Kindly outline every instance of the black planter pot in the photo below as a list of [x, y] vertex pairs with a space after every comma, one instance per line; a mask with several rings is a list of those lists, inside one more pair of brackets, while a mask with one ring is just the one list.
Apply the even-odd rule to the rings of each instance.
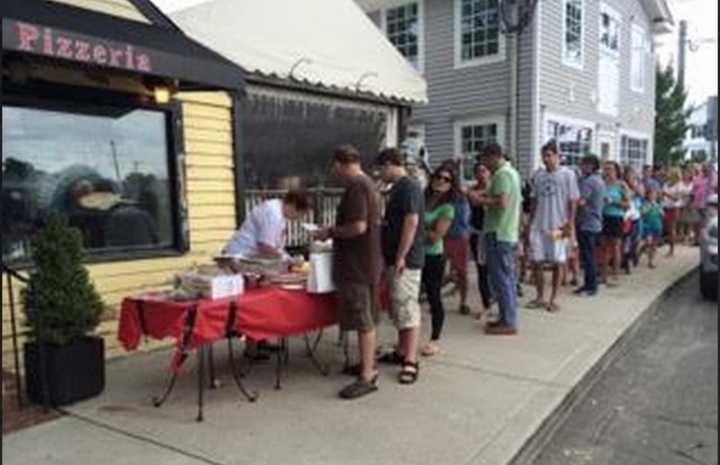
[[88, 336], [77, 340], [70, 345], [62, 346], [50, 344], [44, 344], [44, 362], [40, 356], [40, 345], [34, 342], [24, 343], [25, 373], [26, 385], [28, 397], [34, 402], [43, 404], [43, 393], [41, 371], [44, 364], [48, 389], [50, 406], [61, 406], [98, 395], [104, 390], [105, 379], [104, 341], [101, 337]]

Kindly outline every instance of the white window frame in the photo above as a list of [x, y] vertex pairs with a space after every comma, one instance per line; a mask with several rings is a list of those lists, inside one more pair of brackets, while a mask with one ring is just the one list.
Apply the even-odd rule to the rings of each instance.
[[[413, 4], [417, 4], [418, 10], [418, 29], [417, 33], [418, 37], [418, 46], [417, 71], [424, 75], [425, 61], [425, 0], [414, 0], [391, 7], [393, 8], [385, 7], [381, 8], [380, 13], [380, 21], [381, 19], [380, 29], [388, 40], [389, 41], [387, 26], [387, 10], [407, 6]], [[407, 62], [411, 64], [413, 64], [409, 61]]]
[[[619, 12], [608, 5], [604, 3], [600, 3], [600, 16], [598, 19], [599, 28], [598, 39], [598, 44], [601, 52], [614, 57], [619, 57], [622, 44], [622, 18]], [[605, 46], [602, 42], [602, 29], [603, 31], [602, 18], [602, 14], [606, 14], [611, 18], [618, 22], [617, 41], [618, 43], [617, 50], [613, 50]]]
[[645, 155], [645, 159], [643, 165], [648, 164], [652, 164], [653, 160], [653, 139], [651, 134], [632, 130], [621, 130], [618, 135], [617, 146], [618, 146], [617, 159], [619, 162], [624, 164], [629, 161], [623, 158], [623, 150], [622, 141], [623, 137], [647, 141], [647, 151]]
[[[542, 122], [541, 133], [542, 137], [541, 146], [548, 142], [551, 138], [547, 137], [547, 126], [550, 121], [565, 125], [583, 129], [589, 129], [592, 131], [591, 135], [590, 146], [593, 151], [596, 150], [599, 137], [597, 128], [595, 123], [591, 121], [565, 116], [561, 114], [550, 113], [546, 113]], [[535, 157], [541, 157], [541, 153], [536, 153]], [[559, 145], [561, 141], [557, 141]]]
[[[584, 66], [585, 50], [584, 51], [586, 29], [585, 24], [586, 15], [585, 4], [585, 0], [563, 0], [562, 6], [563, 10], [562, 15], [562, 35], [561, 39], [562, 43], [562, 63], [566, 66], [580, 70], [583, 70]], [[566, 38], [567, 30], [567, 5], [571, 2], [579, 2], [581, 14], [580, 47], [580, 61], [576, 62], [568, 59], [567, 53], [568, 54]]]
[[[462, 157], [462, 161], [463, 165], [461, 169], [461, 177], [464, 172], [465, 154], [462, 149], [462, 128], [469, 126], [479, 126], [496, 125], [496, 141], [500, 146], [504, 146], [505, 142], [505, 117], [501, 115], [492, 115], [494, 116], [480, 117], [475, 117], [458, 119], [453, 122], [454, 146], [454, 153], [458, 156]], [[468, 181], [468, 179], [463, 179], [464, 181]]]
[[468, 60], [462, 59], [462, 0], [453, 0], [454, 6], [454, 22], [453, 26], [454, 32], [453, 36], [454, 50], [454, 69], [458, 69], [501, 62], [505, 60], [506, 56], [506, 40], [505, 35], [502, 31], [502, 25], [499, 18], [498, 25], [499, 30], [498, 37], [498, 52], [493, 55]]
[[[630, 44], [630, 86], [632, 91], [639, 93], [644, 93], [645, 91], [648, 72], [647, 68], [648, 42], [648, 35], [646, 29], [642, 27], [637, 23], [633, 23], [631, 27]], [[635, 57], [635, 41], [634, 39], [636, 34], [639, 34], [641, 39], [641, 47], [642, 49], [639, 56], [639, 63], [636, 62]], [[641, 73], [640, 79], [641, 83], [641, 86], [636, 86], [634, 80], [636, 70]]]

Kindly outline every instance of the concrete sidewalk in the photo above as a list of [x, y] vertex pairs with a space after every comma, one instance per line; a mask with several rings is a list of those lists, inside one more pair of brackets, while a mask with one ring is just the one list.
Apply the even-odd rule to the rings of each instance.
[[[225, 365], [226, 352], [215, 351], [222, 387], [206, 393], [205, 423], [195, 423], [196, 379], [190, 362], [169, 401], [160, 409], [153, 408], [149, 399], [162, 388], [170, 353], [163, 351], [126, 358], [109, 363], [107, 389], [101, 397], [70, 407], [70, 416], [3, 437], [3, 464], [131, 465], [150, 464], [336, 464], [340, 465], [397, 464], [503, 465], [510, 462], [545, 421], [561, 410], [578, 385], [634, 322], [665, 293], [668, 288], [698, 265], [698, 249], [679, 248], [675, 259], [660, 259], [657, 270], [649, 270], [643, 265], [631, 276], [622, 278], [619, 288], [605, 289], [595, 298], [562, 297], [563, 311], [553, 314], [537, 310], [520, 310], [520, 335], [512, 337], [486, 336], [474, 318], [457, 314], [455, 301], [448, 298], [444, 353], [422, 363], [419, 383], [408, 387], [396, 383], [396, 367], [381, 367], [380, 392], [355, 401], [338, 400], [337, 391], [351, 379], [338, 374], [342, 353], [335, 345], [336, 331], [330, 330], [320, 351], [324, 359], [334, 361], [332, 375], [322, 378], [303, 354], [302, 342], [293, 339], [290, 363], [282, 391], [273, 390], [273, 365], [257, 366], [246, 382], [262, 395], [256, 404], [247, 403], [238, 392]], [[385, 342], [392, 342], [392, 328], [385, 326], [381, 330]], [[534, 292], [527, 287], [525, 303]]]

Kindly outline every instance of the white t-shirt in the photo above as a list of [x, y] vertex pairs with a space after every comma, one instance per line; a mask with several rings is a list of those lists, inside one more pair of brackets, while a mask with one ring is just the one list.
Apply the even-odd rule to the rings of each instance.
[[692, 191], [692, 182], [685, 183], [684, 180], [677, 184], [680, 186], [680, 191], [681, 197], [679, 201], [680, 208], [686, 208], [690, 203], [690, 199]]
[[671, 186], [666, 184], [663, 188], [664, 193], [672, 196], [676, 200], [674, 200], [669, 197], [664, 197], [663, 202], [663, 208], [681, 208], [685, 206], [684, 191], [683, 185], [680, 181]]
[[287, 222], [282, 213], [282, 199], [272, 199], [261, 203], [254, 208], [247, 217], [239, 230], [235, 232], [223, 250], [224, 254], [248, 256], [259, 255], [258, 244], [263, 243], [281, 250], [284, 244]]
[[568, 210], [569, 202], [579, 200], [580, 196], [578, 184], [575, 173], [567, 167], [560, 167], [553, 172], [549, 172], [543, 168], [537, 171], [533, 177], [531, 195], [535, 202], [535, 209], [531, 229], [540, 232], [545, 232], [560, 228], [568, 222], [569, 211]]

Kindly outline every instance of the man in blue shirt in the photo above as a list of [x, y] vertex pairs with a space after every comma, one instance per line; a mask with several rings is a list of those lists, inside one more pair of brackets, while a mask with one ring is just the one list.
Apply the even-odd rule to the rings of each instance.
[[596, 250], [598, 239], [602, 230], [602, 214], [604, 203], [605, 184], [602, 177], [598, 174], [600, 163], [596, 155], [585, 155], [581, 161], [582, 177], [579, 184], [580, 196], [578, 213], [576, 217], [576, 227], [578, 243], [584, 270], [584, 284], [573, 292], [577, 294], [595, 295], [597, 291], [597, 277]]

